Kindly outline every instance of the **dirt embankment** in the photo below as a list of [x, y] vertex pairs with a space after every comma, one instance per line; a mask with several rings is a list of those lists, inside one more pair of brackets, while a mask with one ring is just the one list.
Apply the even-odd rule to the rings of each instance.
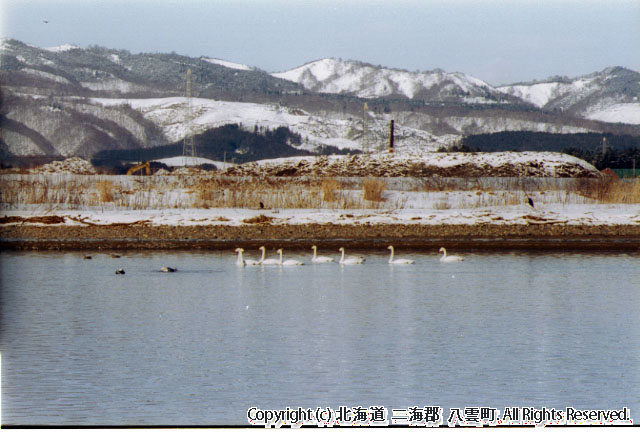
[[249, 248], [265, 245], [274, 247], [307, 248], [314, 244], [328, 248], [346, 245], [357, 248], [386, 247], [387, 243], [410, 248], [425, 249], [436, 248], [442, 245], [464, 249], [593, 249], [640, 250], [640, 225], [607, 225], [599, 226], [554, 224], [508, 225], [482, 224], [475, 225], [365, 224], [346, 225], [328, 224], [278, 225], [266, 224], [251, 224], [239, 226], [212, 225], [194, 226], [151, 226], [143, 223], [137, 224], [124, 224], [77, 226], [0, 225], [0, 249], [226, 249], [239, 246]]

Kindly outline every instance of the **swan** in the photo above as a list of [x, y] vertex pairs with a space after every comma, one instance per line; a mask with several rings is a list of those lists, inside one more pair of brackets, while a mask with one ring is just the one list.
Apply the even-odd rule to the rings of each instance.
[[343, 247], [340, 247], [339, 250], [341, 253], [341, 258], [339, 262], [341, 264], [361, 264], [366, 260], [363, 257], [349, 256], [345, 258], [345, 251]]
[[463, 258], [459, 256], [454, 255], [448, 256], [447, 255], [446, 249], [442, 246], [439, 251], [439, 252], [443, 253], [443, 255], [440, 259], [441, 262], [456, 262], [463, 261]]
[[178, 270], [175, 268], [164, 266], [166, 267], [163, 267], [159, 270], [162, 272], [168, 273], [175, 272]]
[[260, 261], [258, 262], [262, 265], [280, 265], [280, 261], [277, 259], [265, 259], [266, 251], [265, 247], [263, 246], [262, 246], [258, 249], [262, 251], [262, 255]]
[[291, 259], [287, 260], [283, 262], [283, 249], [278, 249], [277, 252], [280, 256], [279, 263], [279, 265], [284, 266], [296, 266], [303, 265], [303, 263], [299, 261]]
[[244, 259], [243, 256], [244, 249], [242, 248], [236, 248], [235, 250], [238, 254], [238, 258], [236, 262], [237, 265], [240, 266], [246, 265], [250, 266], [254, 266], [261, 265], [261, 261], [259, 260], [255, 261], [257, 260]]
[[245, 266], [245, 262], [243, 258], [243, 253], [244, 249], [240, 248], [236, 248], [235, 251], [238, 255], [237, 254], [236, 265], [239, 266]]
[[317, 256], [317, 248], [314, 244], [314, 246], [312, 246], [313, 253], [312, 262], [315, 263], [325, 263], [334, 262], [334, 259], [330, 257], [324, 256]]
[[390, 245], [388, 248], [391, 252], [391, 254], [389, 260], [389, 264], [412, 264], [416, 261], [409, 259], [395, 259], [394, 261], [394, 247]]

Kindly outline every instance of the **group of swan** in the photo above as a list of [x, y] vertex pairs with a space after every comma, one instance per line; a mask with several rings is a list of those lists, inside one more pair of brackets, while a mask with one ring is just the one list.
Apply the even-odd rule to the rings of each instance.
[[[262, 253], [261, 258], [257, 260], [244, 259], [243, 254], [244, 248], [236, 248], [235, 251], [237, 254], [236, 265], [241, 266], [276, 265], [285, 266], [297, 266], [304, 265], [304, 263], [293, 259], [283, 260], [283, 249], [279, 248], [276, 252], [280, 255], [278, 259], [271, 258], [269, 259], [265, 258], [266, 254], [266, 249], [262, 245], [259, 249]], [[343, 265], [358, 264], [365, 262], [365, 258], [360, 256], [345, 256], [345, 249], [341, 247], [337, 250], [342, 253], [338, 262]], [[390, 250], [390, 257], [387, 263], [400, 265], [416, 263], [413, 259], [398, 258], [394, 258], [394, 247], [390, 245], [387, 250]], [[335, 261], [330, 257], [317, 255], [317, 246], [312, 246], [313, 254], [311, 261], [313, 263], [330, 263]], [[443, 247], [438, 251], [444, 255], [440, 258], [440, 262], [458, 262], [463, 260], [463, 258], [455, 255], [447, 256], [446, 249]]]

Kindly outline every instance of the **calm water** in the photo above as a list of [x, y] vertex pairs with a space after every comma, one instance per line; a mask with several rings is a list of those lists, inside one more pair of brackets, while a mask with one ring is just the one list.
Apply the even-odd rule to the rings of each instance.
[[[416, 259], [415, 266], [389, 266], [386, 252], [361, 251], [368, 258], [364, 266], [308, 265], [301, 267], [236, 267], [232, 252], [128, 252], [117, 260], [102, 252], [85, 261], [82, 253], [0, 253], [1, 288], [2, 424], [246, 424], [247, 408], [325, 407], [382, 405], [390, 409], [434, 405], [448, 408], [520, 406], [595, 409], [631, 408], [631, 418], [640, 420], [640, 254], [606, 254], [466, 253], [465, 263], [440, 264], [436, 253], [399, 251], [395, 255]], [[164, 265], [176, 266], [180, 272], [167, 274], [158, 271]], [[309, 260], [305, 252], [285, 252], [286, 256]], [[120, 266], [126, 270], [125, 276], [113, 274]], [[244, 257], [256, 258], [258, 252], [250, 251]]]

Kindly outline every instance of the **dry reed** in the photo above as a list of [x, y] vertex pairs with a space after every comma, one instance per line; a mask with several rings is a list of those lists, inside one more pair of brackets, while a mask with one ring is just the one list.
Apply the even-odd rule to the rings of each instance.
[[372, 178], [368, 178], [363, 181], [364, 200], [368, 201], [381, 202], [385, 200], [383, 196], [387, 186], [385, 182], [381, 180]]

